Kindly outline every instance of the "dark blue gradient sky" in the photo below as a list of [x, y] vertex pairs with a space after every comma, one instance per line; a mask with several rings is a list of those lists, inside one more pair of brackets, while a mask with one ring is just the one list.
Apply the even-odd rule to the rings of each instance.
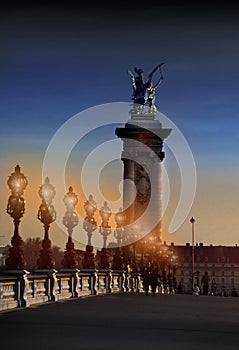
[[[239, 176], [239, 102], [238, 98], [239, 58], [239, 27], [237, 6], [228, 2], [223, 5], [208, 6], [202, 3], [192, 5], [185, 3], [178, 5], [174, 2], [167, 2], [168, 5], [132, 4], [109, 5], [102, 0], [96, 7], [93, 3], [82, 5], [71, 4], [65, 5], [27, 5], [22, 4], [2, 5], [0, 15], [0, 69], [1, 73], [0, 86], [1, 103], [0, 108], [1, 127], [0, 132], [1, 187], [0, 228], [4, 231], [6, 220], [5, 207], [7, 199], [6, 175], [11, 173], [16, 162], [21, 163], [26, 173], [31, 173], [32, 166], [37, 172], [38, 166], [33, 162], [41, 162], [48, 143], [61, 124], [75, 114], [89, 107], [109, 102], [130, 101], [131, 95], [131, 85], [127, 70], [139, 65], [147, 75], [159, 62], [165, 62], [163, 68], [164, 80], [157, 92], [156, 100], [158, 109], [175, 123], [187, 139], [194, 156], [198, 173], [198, 189], [192, 213], [197, 219], [198, 241], [216, 244], [234, 244], [238, 242], [238, 231], [239, 217], [237, 213], [239, 200], [238, 180]], [[183, 244], [190, 239], [190, 228], [187, 221], [178, 234], [167, 239]], [[6, 232], [6, 242], [10, 233]]]

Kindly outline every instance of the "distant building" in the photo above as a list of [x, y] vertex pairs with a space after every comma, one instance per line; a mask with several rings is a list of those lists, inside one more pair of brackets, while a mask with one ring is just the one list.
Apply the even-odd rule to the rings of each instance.
[[[201, 243], [194, 245], [194, 276], [195, 274], [194, 281], [199, 283], [200, 290], [202, 289], [201, 282], [201, 278], [207, 270], [210, 278], [209, 293], [212, 293], [216, 295], [231, 295], [233, 291], [238, 290], [239, 286], [239, 248], [237, 245], [233, 246], [212, 246], [214, 245], [205, 246]], [[190, 293], [192, 286], [191, 278], [192, 270], [192, 246], [188, 243], [184, 246], [171, 244], [171, 247], [178, 258], [177, 263], [176, 277], [178, 283], [181, 281], [183, 285], [183, 289], [185, 293]]]

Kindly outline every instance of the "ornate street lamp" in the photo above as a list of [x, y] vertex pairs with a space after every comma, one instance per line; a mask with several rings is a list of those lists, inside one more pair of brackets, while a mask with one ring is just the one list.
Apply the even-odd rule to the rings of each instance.
[[168, 269], [168, 274], [167, 279], [169, 287], [171, 292], [174, 292], [177, 286], [176, 279], [177, 260], [177, 256], [174, 253], [173, 247], [171, 246], [168, 250], [167, 256], [168, 255], [167, 259]]
[[92, 195], [90, 195], [88, 200], [86, 201], [84, 205], [84, 209], [86, 213], [86, 216], [84, 220], [83, 227], [86, 231], [88, 236], [88, 242], [87, 244], [83, 262], [83, 268], [91, 269], [95, 269], [95, 261], [92, 243], [91, 240], [93, 232], [97, 229], [97, 224], [94, 218], [94, 214], [97, 208], [96, 202], [94, 200]]
[[159, 266], [159, 261], [160, 251], [162, 244], [161, 240], [159, 236], [155, 237], [155, 248], [156, 262], [156, 266], [159, 272], [160, 267]]
[[[141, 261], [146, 260], [144, 261], [145, 265], [151, 264], [150, 265], [154, 266], [154, 268], [157, 268], [159, 257], [159, 256], [161, 245], [159, 240], [159, 243], [155, 236], [148, 236], [139, 241], [140, 245], [141, 255]], [[159, 246], [160, 243], [160, 248]]]
[[177, 288], [176, 272], [178, 265], [178, 261], [177, 263], [178, 256], [174, 254], [172, 256], [172, 265], [173, 275], [172, 273], [173, 287], [175, 291]]
[[194, 294], [194, 227], [195, 219], [192, 217], [190, 220], [190, 221], [192, 225], [192, 294]]
[[68, 193], [64, 196], [64, 197], [63, 201], [66, 206], [66, 210], [65, 214], [63, 218], [63, 224], [67, 227], [68, 235], [68, 241], [66, 244], [66, 249], [64, 253], [64, 257], [62, 263], [63, 268], [71, 269], [75, 269], [78, 265], [76, 257], [75, 249], [74, 248], [74, 244], [72, 240], [72, 235], [74, 227], [78, 225], [78, 216], [75, 210], [76, 204], [77, 206], [78, 200], [77, 196], [73, 191], [73, 189], [70, 185]]
[[162, 244], [161, 247], [159, 254], [160, 254], [160, 263], [159, 261], [161, 273], [161, 277], [164, 287], [167, 287], [167, 281], [166, 266], [168, 259], [168, 248], [166, 244]]
[[168, 249], [168, 257], [167, 261], [168, 269], [168, 273], [167, 278], [170, 290], [172, 287], [172, 269], [173, 265], [172, 264], [172, 259], [173, 253], [172, 249]]
[[122, 210], [122, 208], [120, 208], [118, 212], [115, 214], [115, 218], [116, 228], [114, 232], [114, 236], [117, 240], [117, 244], [119, 248], [120, 247], [124, 244], [126, 243], [125, 236], [124, 237], [123, 227], [125, 223], [126, 217]]
[[109, 219], [111, 215], [111, 211], [106, 201], [105, 201], [103, 206], [100, 210], [99, 213], [101, 217], [102, 221], [101, 225], [99, 229], [100, 232], [103, 238], [103, 247], [101, 251], [100, 258], [100, 268], [103, 269], [109, 269], [109, 259], [107, 250], [106, 246], [107, 238], [111, 233], [111, 227], [109, 224]]
[[124, 213], [122, 211], [122, 207], [121, 209], [120, 207], [119, 212], [118, 211], [115, 215], [116, 228], [114, 232], [114, 235], [117, 240], [117, 247], [115, 251], [114, 257], [112, 265], [112, 269], [117, 270], [122, 270], [123, 268], [123, 263], [121, 253], [121, 248], [122, 244], [124, 244], [123, 226], [126, 218]]
[[15, 172], [10, 175], [8, 179], [7, 183], [11, 191], [11, 194], [8, 200], [7, 209], [7, 213], [13, 218], [14, 228], [14, 234], [11, 240], [12, 247], [9, 248], [9, 255], [6, 261], [6, 266], [8, 270], [13, 270], [18, 269], [22, 270], [25, 266], [25, 263], [23, 249], [23, 241], [19, 233], [19, 227], [20, 221], [24, 214], [25, 210], [25, 201], [22, 195], [28, 183], [27, 179], [21, 171], [20, 167], [18, 164], [15, 168]]
[[141, 238], [138, 242], [139, 251], [141, 255], [140, 260], [139, 268], [141, 272], [144, 270], [146, 257], [147, 255], [146, 249], [147, 245], [147, 240], [144, 236], [143, 238]]
[[54, 268], [55, 263], [53, 259], [53, 253], [51, 245], [51, 242], [49, 238], [49, 232], [50, 224], [55, 221], [56, 217], [56, 213], [53, 204], [52, 206], [52, 201], [56, 193], [55, 188], [51, 185], [48, 177], [47, 177], [44, 184], [40, 186], [39, 192], [38, 192], [42, 202], [39, 208], [38, 213], [38, 219], [43, 223], [44, 229], [44, 238], [42, 242], [42, 248], [40, 252], [40, 256], [37, 263], [39, 269], [50, 269]]

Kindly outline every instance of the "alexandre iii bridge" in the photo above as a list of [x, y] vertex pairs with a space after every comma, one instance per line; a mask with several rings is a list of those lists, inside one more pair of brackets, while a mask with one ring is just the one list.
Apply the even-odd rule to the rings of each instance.
[[[102, 221], [99, 228], [103, 238], [103, 244], [98, 261], [96, 262], [92, 241], [92, 234], [98, 228], [94, 216], [97, 209], [92, 194], [84, 204], [85, 216], [83, 227], [86, 231], [88, 236], [88, 242], [85, 249], [82, 266], [78, 266], [72, 235], [73, 229], [78, 223], [78, 216], [75, 210], [78, 199], [71, 186], [64, 198], [66, 210], [62, 223], [67, 227], [68, 237], [61, 271], [55, 271], [51, 241], [49, 235], [50, 226], [56, 219], [56, 213], [53, 204], [53, 199], [56, 192], [48, 177], [39, 189], [39, 195], [42, 202], [38, 211], [38, 218], [44, 226], [44, 237], [34, 273], [28, 273], [23, 251], [23, 241], [19, 232], [19, 225], [25, 211], [24, 191], [28, 184], [28, 180], [17, 165], [7, 181], [11, 194], [8, 200], [7, 212], [13, 220], [14, 226], [14, 233], [6, 262], [6, 269], [1, 279], [1, 304], [3, 309], [16, 306], [26, 306], [41, 302], [51, 301], [88, 294], [95, 294], [114, 291], [143, 291], [142, 279], [143, 269], [149, 266], [157, 272], [162, 292], [175, 293], [176, 286], [175, 269], [173, 265], [167, 272], [166, 259], [166, 245], [162, 243], [161, 212], [161, 194], [162, 190], [161, 171], [161, 164], [164, 158], [163, 141], [170, 133], [172, 129], [165, 129], [156, 117], [155, 95], [156, 89], [162, 81], [161, 63], [155, 67], [145, 80], [141, 68], [135, 68], [135, 75], [130, 71], [133, 93], [132, 98], [133, 102], [129, 111], [130, 118], [123, 128], [116, 128], [115, 133], [123, 141], [123, 149], [121, 157], [123, 164], [123, 180], [124, 180], [122, 209], [115, 215], [117, 247], [109, 250], [106, 244], [107, 238], [111, 231], [109, 220], [111, 213], [106, 201], [99, 212]], [[153, 75], [160, 71], [160, 76], [157, 82], [153, 85]], [[136, 233], [132, 228], [136, 221], [138, 229]]]
[[[94, 216], [97, 209], [92, 194], [84, 204], [85, 216], [83, 228], [87, 233], [88, 241], [83, 254], [82, 264], [79, 266], [72, 237], [73, 230], [78, 224], [78, 216], [75, 210], [78, 199], [71, 186], [63, 199], [66, 209], [63, 222], [69, 233], [61, 269], [56, 270], [53, 257], [52, 246], [49, 233], [51, 225], [57, 216], [52, 202], [56, 192], [48, 177], [38, 190], [41, 201], [38, 212], [38, 218], [43, 225], [44, 235], [40, 252], [36, 257], [37, 269], [29, 273], [24, 255], [24, 243], [18, 230], [25, 211], [24, 191], [29, 183], [18, 164], [7, 180], [7, 184], [11, 192], [7, 204], [7, 213], [13, 220], [14, 230], [4, 269], [0, 278], [0, 343], [2, 348], [14, 349], [18, 347], [22, 349], [98, 349], [151, 349], [162, 346], [166, 350], [176, 347], [180, 349], [238, 349], [238, 320], [239, 312], [237, 298], [221, 298], [214, 296], [194, 296], [191, 288], [194, 283], [194, 274], [189, 284], [188, 294], [179, 294], [177, 275], [178, 264], [173, 245], [168, 246], [163, 241], [161, 215], [162, 206], [161, 199], [162, 190], [161, 167], [164, 158], [163, 141], [170, 135], [171, 129], [165, 129], [156, 117], [155, 94], [163, 79], [159, 63], [144, 81], [142, 69], [135, 67], [134, 74], [129, 70], [133, 88], [132, 107], [129, 111], [129, 119], [122, 128], [116, 128], [115, 133], [122, 141], [123, 147], [122, 154], [124, 187], [122, 209], [115, 214], [117, 247], [109, 248], [106, 244], [107, 238], [112, 231], [109, 222], [111, 214], [106, 201], [99, 211], [101, 219], [100, 230], [103, 240], [103, 245], [97, 260], [92, 245], [92, 235], [98, 227]], [[149, 267], [157, 272], [157, 294], [144, 294], [144, 271]], [[152, 82], [153, 75], [160, 71], [160, 76], [156, 84]], [[140, 228], [137, 232], [129, 228], [136, 222]]]

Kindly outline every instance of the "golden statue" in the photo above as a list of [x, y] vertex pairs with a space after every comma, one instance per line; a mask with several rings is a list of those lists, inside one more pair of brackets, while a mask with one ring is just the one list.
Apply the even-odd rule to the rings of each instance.
[[[161, 63], [155, 67], [149, 75], [146, 80], [147, 81], [144, 81], [143, 72], [141, 68], [139, 68], [135, 67], [134, 70], [137, 75], [135, 76], [129, 69], [128, 72], [131, 77], [132, 81], [133, 92], [132, 99], [133, 100], [135, 104], [144, 105], [148, 104], [150, 109], [150, 112], [154, 112], [157, 110], [155, 104], [155, 92], [157, 88], [161, 83], [163, 79], [162, 73], [161, 70], [161, 66], [165, 63]], [[159, 79], [155, 85], [152, 84], [152, 79], [153, 75], [159, 68], [161, 75]]]

